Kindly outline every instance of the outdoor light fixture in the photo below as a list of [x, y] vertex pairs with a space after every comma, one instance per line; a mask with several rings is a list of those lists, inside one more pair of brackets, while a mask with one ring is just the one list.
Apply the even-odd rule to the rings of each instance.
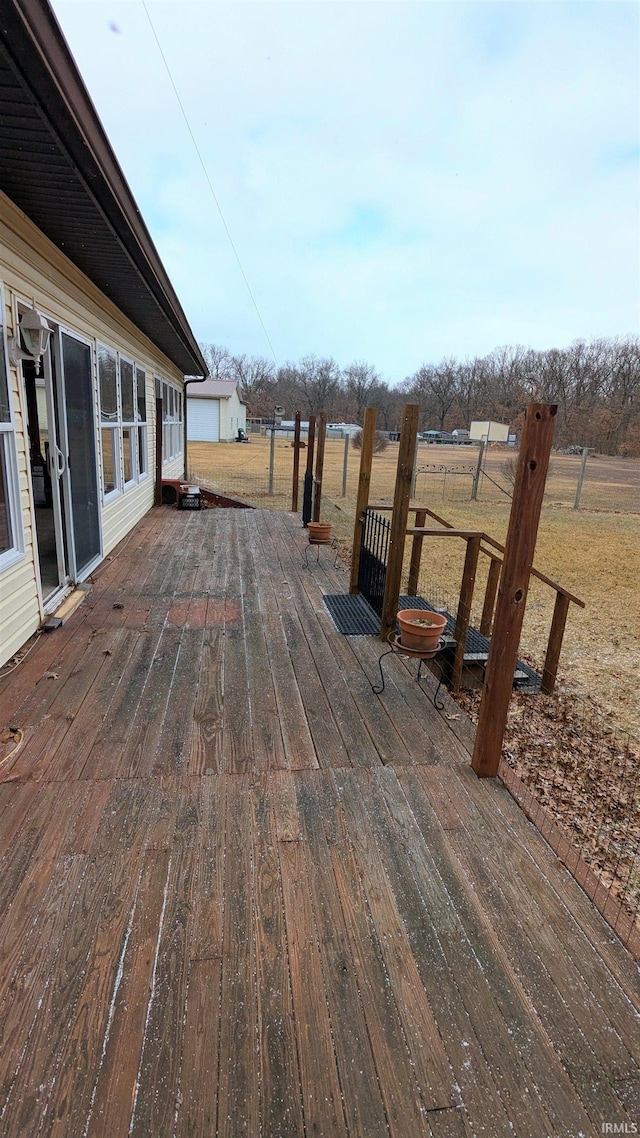
[[20, 360], [32, 360], [38, 368], [41, 359], [47, 349], [52, 330], [47, 321], [36, 309], [34, 298], [32, 309], [23, 314], [19, 321], [19, 329], [25, 348], [21, 347], [20, 336], [14, 338], [11, 344], [12, 361], [16, 366]]

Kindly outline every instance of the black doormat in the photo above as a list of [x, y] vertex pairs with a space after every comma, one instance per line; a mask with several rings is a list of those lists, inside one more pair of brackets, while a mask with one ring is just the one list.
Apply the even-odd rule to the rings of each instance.
[[378, 635], [380, 630], [380, 619], [366, 600], [361, 594], [355, 595], [324, 595], [324, 602], [337, 630], [344, 635]]

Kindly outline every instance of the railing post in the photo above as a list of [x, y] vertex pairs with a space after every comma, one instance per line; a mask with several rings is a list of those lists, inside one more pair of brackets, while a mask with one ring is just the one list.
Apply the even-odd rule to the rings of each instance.
[[497, 774], [500, 760], [518, 653], [521, 632], [549, 461], [557, 405], [533, 404], [527, 406], [518, 462], [492, 637], [480, 707], [471, 767], [479, 777], [491, 777]]
[[314, 450], [315, 428], [315, 416], [311, 415], [309, 419], [308, 430], [306, 471], [304, 481], [302, 522], [305, 527], [312, 518], [313, 498], [313, 466]]
[[497, 557], [491, 556], [484, 601], [479, 630], [482, 635], [489, 637], [491, 633], [496, 596], [499, 583], [502, 562]]
[[318, 522], [320, 518], [324, 456], [327, 417], [325, 411], [319, 415], [316, 459], [315, 486], [313, 509], [313, 518], [314, 522]]
[[300, 448], [301, 434], [301, 413], [298, 409], [295, 413], [294, 438], [293, 482], [292, 483], [292, 504], [291, 509], [294, 514], [298, 511], [299, 480]]
[[452, 690], [458, 690], [461, 684], [468, 629], [470, 624], [472, 603], [481, 539], [481, 534], [467, 538], [467, 546], [454, 633], [456, 644], [450, 682]]
[[407, 404], [404, 409], [398, 458], [387, 567], [380, 636], [384, 641], [393, 629], [396, 621], [403, 562], [412, 480], [416, 449], [416, 439], [420, 413], [419, 404]]
[[359, 479], [355, 515], [350, 582], [349, 593], [354, 594], [358, 592], [358, 576], [361, 542], [362, 516], [368, 505], [377, 416], [377, 408], [366, 408], [362, 436]]
[[[420, 568], [423, 540], [423, 535], [417, 533], [413, 538], [407, 591], [408, 595], [415, 596], [418, 590]], [[426, 509], [416, 510], [415, 521], [416, 528], [425, 526], [426, 520]]]
[[541, 692], [547, 696], [553, 693], [557, 676], [557, 671], [570, 600], [564, 593], [557, 592], [556, 599], [541, 684]]

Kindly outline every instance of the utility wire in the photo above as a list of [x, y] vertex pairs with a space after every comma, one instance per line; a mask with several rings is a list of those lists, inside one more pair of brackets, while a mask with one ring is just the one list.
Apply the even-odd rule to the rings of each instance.
[[239, 255], [216, 194], [185, 110], [150, 15], [145, 0], [141, 1], [171, 84], [206, 180], [226, 234], [245, 284], [276, 365], [278, 367], [278, 360], [255, 297], [253, 293]]

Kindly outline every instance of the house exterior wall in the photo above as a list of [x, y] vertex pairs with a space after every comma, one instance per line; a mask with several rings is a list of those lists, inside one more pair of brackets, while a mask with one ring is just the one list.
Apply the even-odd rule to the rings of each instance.
[[[50, 322], [88, 341], [91, 350], [100, 494], [101, 557], [105, 556], [135, 525], [154, 503], [155, 427], [155, 377], [159, 377], [180, 392], [184, 390], [182, 374], [46, 237], [0, 192], [0, 283], [3, 299], [3, 313], [8, 339], [16, 334], [18, 302], [31, 306], [32, 299]], [[10, 394], [14, 417], [20, 502], [19, 523], [23, 548], [14, 563], [0, 572], [0, 665], [12, 656], [37, 629], [45, 613], [40, 586], [35, 536], [35, 513], [30, 469], [25, 390], [21, 368], [8, 364]], [[147, 456], [146, 472], [114, 493], [105, 495], [101, 446], [97, 360], [97, 344], [104, 344], [145, 371]], [[179, 477], [183, 474], [184, 457], [180, 453], [162, 466], [165, 477]]]

